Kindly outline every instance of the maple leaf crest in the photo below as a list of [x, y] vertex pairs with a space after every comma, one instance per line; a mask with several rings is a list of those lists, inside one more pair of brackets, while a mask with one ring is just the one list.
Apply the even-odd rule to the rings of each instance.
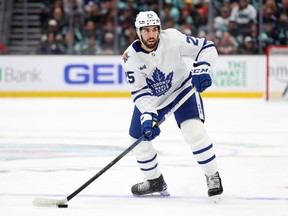
[[157, 68], [153, 71], [152, 79], [147, 78], [146, 80], [148, 85], [152, 92], [152, 95], [156, 96], [160, 97], [159, 96], [163, 95], [167, 92], [168, 92], [172, 85], [173, 72], [170, 72], [165, 78], [165, 74]]

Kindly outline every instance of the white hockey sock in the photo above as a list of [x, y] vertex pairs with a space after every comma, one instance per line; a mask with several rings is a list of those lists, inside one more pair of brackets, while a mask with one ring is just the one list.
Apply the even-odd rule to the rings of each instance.
[[[151, 179], [158, 178], [161, 174], [160, 169], [159, 171], [158, 165], [157, 154], [155, 148], [153, 147], [151, 142], [146, 141], [142, 141], [141, 143], [136, 146], [133, 150], [134, 155], [135, 154], [139, 167], [143, 173], [146, 179]], [[131, 137], [131, 141], [132, 143], [136, 141], [136, 139], [132, 138]]]
[[212, 142], [211, 141], [207, 134], [206, 130], [203, 123], [198, 119], [192, 119], [184, 121], [181, 125], [181, 130], [185, 140], [189, 145], [192, 151], [195, 158], [205, 174], [207, 175], [211, 175], [216, 173], [218, 169], [217, 166], [216, 158]]

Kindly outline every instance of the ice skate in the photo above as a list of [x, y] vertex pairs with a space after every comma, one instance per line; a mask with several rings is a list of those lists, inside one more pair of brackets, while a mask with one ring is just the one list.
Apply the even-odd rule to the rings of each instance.
[[136, 196], [141, 196], [148, 195], [159, 194], [162, 196], [170, 196], [170, 194], [167, 190], [167, 185], [161, 173], [161, 176], [155, 179], [147, 180], [143, 181], [145, 182], [138, 183], [132, 186], [131, 190], [133, 195]]
[[221, 179], [218, 172], [215, 173], [215, 174], [208, 176], [206, 174], [206, 178], [208, 190], [208, 196], [212, 198], [212, 199], [215, 204], [219, 202], [221, 194], [223, 193], [223, 189], [221, 181]]

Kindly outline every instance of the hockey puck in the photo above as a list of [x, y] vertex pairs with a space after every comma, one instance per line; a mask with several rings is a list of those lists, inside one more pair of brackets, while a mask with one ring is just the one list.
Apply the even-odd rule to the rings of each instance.
[[59, 203], [58, 208], [68, 208], [68, 205], [66, 204], [60, 204]]

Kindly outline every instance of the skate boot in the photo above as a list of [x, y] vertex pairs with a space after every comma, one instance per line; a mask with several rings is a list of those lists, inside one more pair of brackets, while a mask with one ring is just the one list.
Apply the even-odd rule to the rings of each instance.
[[149, 194], [158, 193], [162, 196], [168, 196], [170, 195], [168, 191], [167, 190], [167, 185], [161, 173], [161, 176], [155, 179], [147, 180], [146, 180], [143, 182], [136, 184], [132, 186], [131, 191], [134, 196], [140, 196]]
[[208, 176], [206, 174], [206, 178], [208, 190], [208, 196], [212, 198], [214, 202], [215, 203], [216, 203], [220, 200], [220, 196], [223, 192], [223, 188], [222, 186], [221, 179], [218, 172], [215, 173], [215, 174]]

